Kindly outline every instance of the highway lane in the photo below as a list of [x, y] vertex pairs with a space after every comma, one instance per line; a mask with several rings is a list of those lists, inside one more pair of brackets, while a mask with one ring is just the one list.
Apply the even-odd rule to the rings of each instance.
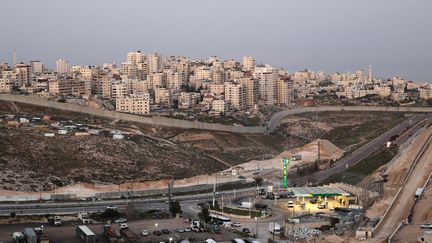
[[331, 176], [335, 175], [342, 172], [347, 169], [355, 165], [365, 159], [370, 155], [382, 148], [391, 137], [398, 134], [400, 138], [399, 142], [405, 142], [401, 140], [407, 140], [410, 136], [407, 135], [407, 133], [413, 134], [431, 121], [431, 115], [417, 115], [412, 117], [397, 125], [371, 141], [356, 150], [351, 154], [337, 162], [336, 164], [329, 168], [315, 173], [311, 175], [301, 177], [292, 179], [291, 181], [293, 184], [302, 185], [309, 183], [315, 183], [320, 182], [326, 179]]
[[[105, 200], [103, 201], [91, 201], [44, 203], [34, 203], [0, 204], [0, 215], [8, 215], [12, 212], [21, 214], [22, 210], [24, 215], [37, 214], [63, 214], [76, 213], [84, 211], [89, 212], [104, 211], [106, 207], [112, 205], [124, 210], [131, 200]], [[150, 198], [146, 199], [138, 198], [134, 199], [133, 202], [135, 207], [142, 210], [155, 209], [168, 210], [167, 197], [162, 198]], [[190, 204], [196, 205], [199, 202], [207, 201], [212, 199], [212, 193], [202, 193], [200, 194], [176, 196], [172, 198], [175, 200], [179, 200], [181, 205], [186, 205], [188, 208]], [[255, 186], [251, 188], [246, 188], [235, 190], [236, 195], [246, 195], [255, 190]], [[223, 191], [225, 196], [229, 196], [234, 194], [234, 190]]]

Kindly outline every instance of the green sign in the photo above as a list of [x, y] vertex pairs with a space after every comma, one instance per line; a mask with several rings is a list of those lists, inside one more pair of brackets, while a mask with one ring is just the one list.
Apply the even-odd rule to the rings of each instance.
[[287, 188], [287, 169], [290, 162], [290, 159], [289, 159], [285, 157], [284, 157], [282, 161], [283, 162], [283, 166], [284, 182], [284, 188]]

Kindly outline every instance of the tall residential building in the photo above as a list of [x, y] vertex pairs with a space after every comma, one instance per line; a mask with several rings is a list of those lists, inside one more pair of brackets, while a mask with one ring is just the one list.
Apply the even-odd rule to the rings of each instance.
[[147, 93], [145, 94], [137, 95], [133, 94], [122, 97], [117, 98], [115, 103], [116, 105], [116, 111], [123, 112], [138, 114], [146, 114], [150, 113], [150, 109], [149, 94]]
[[246, 107], [249, 109], [254, 109], [256, 104], [258, 104], [259, 89], [258, 88], [258, 80], [252, 78], [247, 77], [243, 78], [240, 78], [239, 81], [245, 87], [246, 101]]
[[100, 97], [106, 98], [110, 98], [111, 96], [111, 80], [106, 76], [102, 77], [99, 77], [97, 80], [93, 81], [92, 93]]
[[129, 62], [129, 61], [127, 62], [123, 62], [121, 65], [121, 70], [122, 74], [126, 74], [129, 79], [137, 79], [138, 77], [138, 73], [136, 64], [133, 62]]
[[291, 104], [293, 100], [293, 87], [292, 83], [289, 79], [285, 77], [286, 78], [279, 78], [277, 82], [277, 104], [283, 105], [286, 106]]
[[141, 53], [141, 51], [138, 51], [134, 52], [129, 52], [127, 55], [127, 62], [129, 62], [133, 63], [137, 65], [139, 63], [143, 63], [146, 59], [146, 57], [144, 53]]
[[70, 66], [68, 61], [63, 59], [58, 59], [56, 63], [57, 71], [57, 73], [61, 74], [65, 73], [69, 73], [70, 71]]
[[254, 78], [258, 79], [259, 89], [259, 101], [264, 105], [274, 105], [276, 102], [276, 86], [278, 78], [278, 72], [276, 72], [273, 68], [269, 67], [257, 67], [253, 70], [255, 70], [253, 74]]
[[39, 74], [43, 73], [44, 65], [42, 62], [38, 61], [30, 61], [31, 73], [33, 74], [37, 73]]
[[246, 94], [245, 89], [243, 85], [239, 83], [230, 82], [226, 82], [225, 85], [225, 99], [229, 104], [230, 108], [240, 110], [244, 110], [246, 107]]
[[31, 67], [28, 65], [24, 64], [20, 63], [22, 64], [16, 64], [15, 67], [15, 80], [18, 85], [21, 85], [26, 84], [24, 85], [30, 84], [31, 77], [30, 79]]
[[243, 67], [244, 69], [250, 71], [248, 70], [253, 70], [255, 66], [255, 60], [252, 56], [248, 55], [243, 57]]
[[157, 53], [154, 53], [150, 54], [148, 59], [149, 67], [149, 72], [151, 73], [158, 72], [163, 70], [163, 62], [162, 55], [161, 55]]

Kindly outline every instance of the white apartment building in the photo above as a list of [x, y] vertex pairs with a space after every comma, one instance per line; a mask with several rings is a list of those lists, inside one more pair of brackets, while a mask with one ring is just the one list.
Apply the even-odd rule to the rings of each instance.
[[230, 82], [226, 82], [225, 85], [225, 101], [229, 104], [230, 108], [240, 110], [244, 110], [246, 107], [246, 91], [243, 85], [239, 83]]
[[56, 61], [57, 73], [61, 74], [65, 73], [69, 73], [70, 71], [70, 66], [68, 61], [64, 59], [59, 59]]
[[255, 67], [255, 60], [252, 56], [248, 55], [243, 57], [243, 68], [248, 71], [253, 70]]
[[124, 96], [125, 97], [120, 97], [116, 99], [116, 111], [123, 112], [138, 114], [146, 114], [150, 113], [150, 108], [149, 95], [148, 93], [144, 95], [137, 95], [133, 94]]

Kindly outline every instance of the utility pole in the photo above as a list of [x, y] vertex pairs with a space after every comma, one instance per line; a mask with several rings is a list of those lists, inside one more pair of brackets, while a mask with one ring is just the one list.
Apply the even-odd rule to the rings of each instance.
[[212, 205], [214, 209], [215, 206], [215, 200], [216, 192], [217, 178], [217, 174], [216, 172], [215, 177], [213, 188], [213, 196]]
[[173, 210], [172, 193], [174, 184], [174, 180], [172, 177], [169, 181], [168, 186], [168, 194], [169, 204], [169, 208], [171, 216], [172, 219], [173, 217]]

